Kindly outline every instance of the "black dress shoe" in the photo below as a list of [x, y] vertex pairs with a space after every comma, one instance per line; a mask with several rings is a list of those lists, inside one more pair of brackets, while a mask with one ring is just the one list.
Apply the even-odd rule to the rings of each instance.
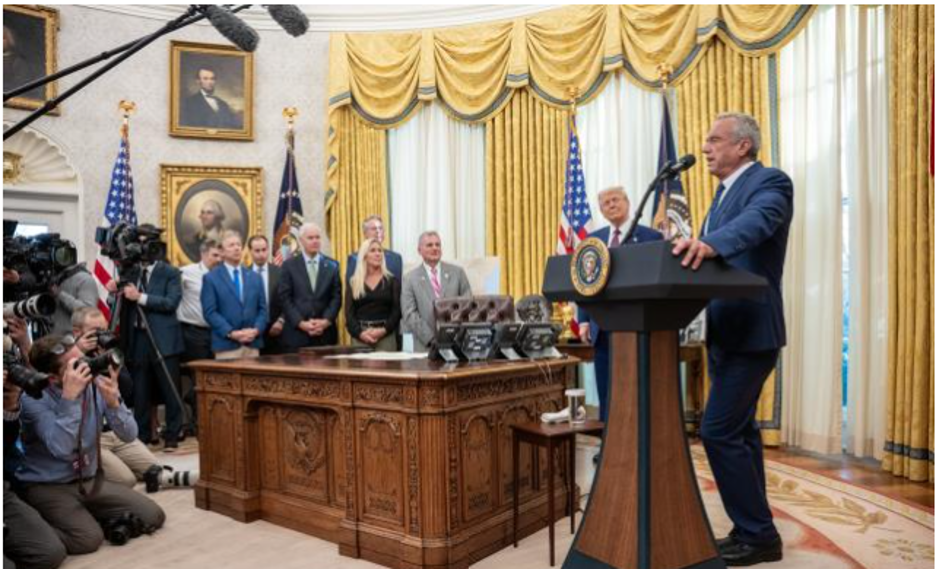
[[731, 535], [726, 536], [726, 537], [716, 540], [716, 545], [720, 552], [724, 550], [728, 549], [736, 544], [735, 536]]
[[783, 557], [782, 548], [782, 542], [779, 538], [772, 542], [760, 545], [754, 545], [748, 544], [735, 540], [729, 545], [723, 548], [719, 548], [722, 559], [728, 567], [743, 566], [751, 566], [759, 563], [780, 561]]
[[178, 449], [179, 445], [178, 441], [174, 440], [166, 440], [164, 446], [164, 450], [167, 451]]

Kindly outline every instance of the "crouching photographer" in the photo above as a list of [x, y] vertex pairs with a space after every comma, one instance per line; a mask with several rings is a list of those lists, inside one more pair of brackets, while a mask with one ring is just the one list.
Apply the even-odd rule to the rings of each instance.
[[[182, 471], [176, 472], [170, 467], [161, 465], [155, 456], [143, 442], [136, 438], [131, 441], [122, 441], [105, 420], [101, 436], [101, 464], [105, 479], [132, 488], [139, 481], [145, 482], [147, 492], [151, 493], [167, 486], [174, 487], [194, 485], [198, 478], [198, 471]], [[113, 332], [108, 331], [108, 323], [103, 313], [98, 308], [80, 308], [72, 314], [72, 333], [80, 350], [87, 356], [98, 357], [119, 344], [119, 340]], [[122, 394], [127, 395], [132, 388], [132, 379], [126, 367], [122, 366], [119, 372], [119, 386]]]
[[149, 533], [162, 527], [166, 515], [152, 500], [126, 487], [106, 480], [100, 469], [100, 438], [104, 418], [122, 441], [131, 441], [137, 437], [137, 424], [121, 398], [118, 387], [118, 371], [121, 361], [111, 353], [93, 359], [85, 358], [71, 336], [50, 335], [36, 341], [30, 349], [29, 362], [39, 373], [49, 374], [49, 385], [38, 399], [21, 398], [21, 438], [24, 457], [15, 475], [22, 484], [22, 497], [54, 527], [69, 554], [81, 554], [96, 551], [105, 537], [105, 529], [112, 538], [115, 528], [124, 537], [126, 530]]
[[5, 319], [3, 387], [3, 432], [4, 480], [3, 484], [4, 568], [58, 568], [66, 556], [66, 550], [54, 529], [45, 521], [37, 511], [27, 504], [15, 493], [16, 483], [14, 474], [21, 461], [21, 454], [16, 444], [20, 429], [20, 401], [24, 385], [31, 388], [43, 384], [44, 376], [33, 371], [13, 357], [14, 347], [19, 351], [28, 351], [30, 342], [26, 330], [26, 322], [19, 319]]

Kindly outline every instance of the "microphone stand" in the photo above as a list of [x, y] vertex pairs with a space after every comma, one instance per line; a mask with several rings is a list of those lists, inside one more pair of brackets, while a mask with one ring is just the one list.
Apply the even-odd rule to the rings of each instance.
[[670, 161], [660, 170], [650, 184], [642, 198], [634, 217], [634, 221], [631, 225], [627, 233], [624, 237], [621, 243], [627, 244], [635, 232], [644, 209], [649, 198], [653, 193], [659, 183], [665, 180], [674, 178], [679, 175], [679, 172], [673, 172], [672, 169], [674, 162]]
[[[3, 98], [4, 102], [12, 98], [44, 85], [119, 54], [120, 56], [100, 68], [57, 97], [48, 101], [41, 107], [5, 131], [2, 139], [6, 140], [51, 111], [67, 99], [160, 37], [204, 19], [208, 16], [200, 12], [198, 6], [192, 5], [179, 17], [171, 21], [155, 32], [78, 63], [60, 71], [38, 79], [4, 93]], [[247, 9], [252, 5], [241, 5], [229, 10], [234, 13]]]

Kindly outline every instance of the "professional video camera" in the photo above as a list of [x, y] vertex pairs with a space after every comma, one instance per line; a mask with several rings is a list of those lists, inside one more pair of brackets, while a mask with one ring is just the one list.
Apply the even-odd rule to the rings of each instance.
[[111, 227], [98, 227], [95, 236], [95, 241], [100, 247], [101, 254], [111, 259], [121, 269], [121, 281], [125, 282], [132, 281], [133, 274], [141, 267], [163, 259], [166, 253], [166, 245], [160, 238], [164, 230], [150, 224], [134, 225], [124, 222], [119, 222]]
[[4, 220], [4, 240], [3, 263], [4, 268], [14, 270], [19, 274], [19, 283], [7, 283], [4, 287], [4, 301], [20, 301], [40, 293], [47, 292], [52, 286], [60, 283], [68, 270], [76, 266], [77, 260], [77, 249], [73, 243], [60, 237], [58, 233], [47, 233], [32, 237], [14, 236], [17, 221]]

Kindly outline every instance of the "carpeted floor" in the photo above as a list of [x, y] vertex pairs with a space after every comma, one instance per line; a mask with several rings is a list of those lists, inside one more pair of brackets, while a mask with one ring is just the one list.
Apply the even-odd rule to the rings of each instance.
[[[763, 568], [934, 568], [934, 529], [932, 512], [885, 497], [878, 493], [773, 461], [768, 462], [768, 491], [778, 527], [786, 545], [784, 561]], [[146, 567], [187, 568], [379, 568], [368, 562], [339, 556], [336, 545], [261, 521], [245, 525], [217, 514], [195, 509], [191, 490], [166, 490], [151, 496], [168, 512], [167, 526], [154, 536], [139, 538], [122, 547], [104, 546], [95, 554], [68, 558], [64, 568], [123, 568]], [[545, 529], [521, 542], [519, 549], [507, 548], [479, 562], [475, 568], [548, 568], [548, 536]], [[701, 447], [693, 447], [693, 456], [707, 510], [717, 537], [726, 534], [730, 528]], [[165, 462], [179, 468], [195, 468], [198, 460], [195, 444], [188, 442], [175, 454], [158, 454]], [[579, 485], [587, 493], [593, 474], [591, 458], [597, 448], [583, 443], [578, 452]], [[560, 564], [572, 542], [568, 519], [557, 523], [557, 560]]]

